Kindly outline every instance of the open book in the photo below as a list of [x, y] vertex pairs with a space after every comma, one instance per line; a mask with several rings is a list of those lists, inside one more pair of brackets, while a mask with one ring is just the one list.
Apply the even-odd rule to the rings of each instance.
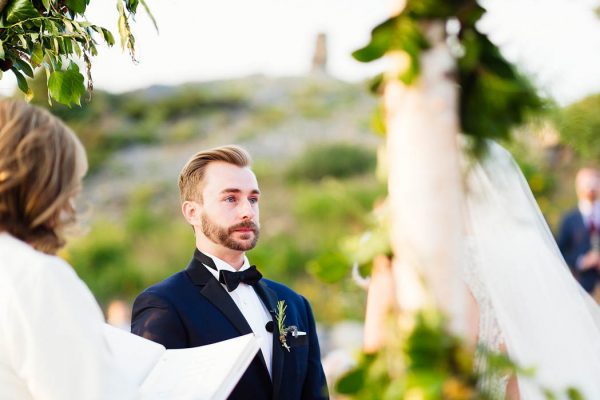
[[166, 350], [164, 346], [106, 324], [105, 329], [105, 336], [112, 352], [116, 356], [120, 369], [139, 385], [140, 400], [166, 399], [191, 400], [201, 399], [214, 400], [226, 399], [245, 371], [260, 348], [258, 340], [253, 334], [243, 336], [209, 345], [185, 349]]

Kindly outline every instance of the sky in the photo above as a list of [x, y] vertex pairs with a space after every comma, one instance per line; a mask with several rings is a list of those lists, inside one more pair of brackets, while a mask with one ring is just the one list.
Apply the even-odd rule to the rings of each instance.
[[[147, 0], [159, 26], [158, 34], [143, 11], [136, 17], [135, 30], [139, 63], [135, 66], [121, 51], [119, 46], [102, 52], [94, 62], [94, 80], [98, 87], [118, 92], [147, 86], [151, 84], [175, 84], [191, 81], [225, 79], [256, 74], [279, 76], [301, 75], [309, 71], [316, 38], [320, 31], [328, 34], [329, 70], [335, 77], [347, 80], [360, 80], [374, 74], [382, 66], [361, 64], [351, 58], [350, 53], [368, 42], [371, 29], [389, 15], [394, 0], [212, 0]], [[116, 13], [113, 1], [94, 1], [96, 9], [92, 7], [89, 19], [98, 21], [111, 28], [116, 23]]]
[[[114, 92], [122, 92], [159, 84], [173, 85], [181, 83], [233, 78], [255, 74], [278, 76], [302, 75], [309, 70], [317, 34], [324, 31], [327, 35], [329, 56], [328, 70], [334, 76], [342, 80], [356, 81], [368, 78], [384, 68], [384, 63], [362, 64], [351, 59], [351, 52], [367, 43], [372, 28], [388, 16], [399, 0], [146, 0], [158, 22], [159, 33], [141, 9], [133, 26], [137, 42], [137, 64], [132, 63], [128, 55], [122, 52], [119, 43], [112, 48], [101, 47], [99, 57], [94, 58], [92, 71], [95, 87]], [[598, 5], [598, 0], [480, 0], [488, 12], [479, 23], [479, 28], [501, 47], [505, 55], [531, 76], [542, 90], [565, 104], [592, 93], [600, 92], [600, 21], [590, 10]], [[117, 33], [116, 0], [94, 0], [89, 7], [88, 19]], [[12, 88], [11, 74], [6, 74], [0, 83], [0, 91]]]
[[563, 104], [569, 103], [589, 94], [600, 93], [600, 17], [592, 11], [600, 5], [597, 0], [479, 0], [488, 12], [479, 22], [478, 28], [489, 35], [490, 39], [503, 50], [503, 54], [531, 76], [540, 88]]

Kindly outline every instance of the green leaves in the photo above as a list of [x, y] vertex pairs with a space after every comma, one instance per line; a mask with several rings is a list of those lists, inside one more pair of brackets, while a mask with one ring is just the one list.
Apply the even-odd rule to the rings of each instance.
[[[522, 367], [510, 359], [506, 354], [494, 352], [482, 347], [477, 350], [481, 363], [479, 368], [474, 368], [474, 352], [448, 330], [446, 318], [437, 310], [421, 310], [416, 316], [413, 327], [409, 329], [408, 324], [395, 324], [385, 327], [388, 339], [384, 348], [374, 354], [362, 354], [357, 365], [338, 380], [335, 387], [337, 393], [351, 396], [352, 399], [361, 400], [382, 399], [463, 400], [472, 399], [491, 400], [497, 398], [494, 393], [488, 392], [489, 386], [480, 383], [488, 382], [508, 376], [517, 376], [525, 378], [541, 394], [548, 399], [557, 399], [584, 400], [581, 394], [575, 387], [568, 387], [563, 391], [557, 392], [537, 382], [535, 370]], [[389, 322], [397, 320], [392, 317]]]
[[357, 394], [363, 387], [367, 381], [367, 373], [376, 357], [372, 355], [364, 355], [358, 366], [340, 378], [336, 384], [336, 392], [343, 394]]
[[580, 391], [573, 387], [569, 387], [567, 390], [567, 395], [570, 400], [584, 400], [584, 398]]
[[125, 0], [125, 5], [127, 10], [132, 13], [136, 13], [138, 4], [139, 4], [140, 0]]
[[39, 17], [40, 15], [38, 11], [33, 7], [31, 0], [14, 0], [4, 9], [5, 22], [9, 24], [14, 24], [27, 19], [32, 18]]
[[154, 26], [158, 33], [158, 25], [155, 18], [154, 17], [149, 8], [145, 0], [140, 0], [141, 3], [149, 17], [153, 23]]
[[17, 58], [16, 57], [13, 61], [13, 68], [15, 68], [19, 70], [29, 77], [33, 79], [33, 70], [31, 66], [25, 61], [21, 59]]
[[[400, 329], [398, 325], [391, 323], [396, 319], [390, 316], [390, 326], [383, 326], [382, 329], [387, 329], [386, 336], [390, 339], [384, 348], [375, 354], [363, 354], [357, 366], [338, 381], [335, 388], [338, 393], [351, 395], [353, 399], [404, 399], [415, 398], [427, 400], [450, 399], [487, 399], [478, 389], [472, 362], [473, 354], [463, 346], [457, 338], [451, 335], [446, 325], [446, 321], [440, 313], [430, 310], [420, 312], [416, 318], [414, 327]], [[469, 396], [457, 396], [460, 392], [469, 394]]]
[[59, 102], [69, 106], [73, 103], [74, 104], [80, 105], [80, 98], [85, 92], [84, 79], [79, 71], [79, 67], [74, 63], [72, 61], [66, 71], [56, 71], [52, 72], [48, 81], [48, 89], [51, 96]]
[[19, 88], [25, 95], [28, 100], [32, 98], [32, 93], [31, 89], [30, 89], [26, 79], [20, 71], [15, 67], [11, 67], [12, 72], [14, 73], [17, 80], [17, 84]]
[[74, 12], [80, 14], [84, 14], [88, 1], [84, 0], [67, 0], [66, 3], [68, 8]]
[[311, 273], [319, 278], [322, 282], [329, 283], [336, 283], [349, 276], [349, 268], [350, 262], [346, 256], [339, 252], [332, 252], [334, 251], [325, 253], [319, 255], [319, 257], [308, 262], [307, 268]]
[[[44, 68], [52, 83], [48, 90], [48, 102], [51, 98], [69, 105], [73, 103], [79, 104], [79, 98], [83, 91], [84, 74], [71, 62], [77, 62], [86, 67], [87, 85], [90, 91], [93, 87], [91, 72], [91, 57], [97, 54], [97, 40], [102, 40], [110, 46], [114, 44], [115, 40], [112, 33], [105, 28], [93, 24], [80, 17], [86, 12], [90, 0], [11, 0], [4, 10], [0, 11], [0, 67], [4, 72], [11, 68], [16, 75], [19, 88], [31, 99], [32, 94], [28, 86], [25, 76], [33, 77], [35, 68]], [[135, 39], [129, 27], [129, 20], [140, 2], [147, 8], [143, 0], [116, 0], [119, 11], [119, 26], [122, 34], [123, 46], [128, 48], [133, 57]], [[64, 71], [63, 64], [70, 64], [68, 69]]]
[[[395, 51], [403, 51], [408, 57], [408, 64], [402, 73], [396, 78], [408, 85], [413, 84], [420, 74], [420, 65], [422, 53], [430, 47], [424, 33], [426, 28], [432, 21], [445, 22], [452, 18], [459, 21], [460, 29], [455, 38], [462, 49], [462, 54], [457, 60], [458, 67], [457, 80], [461, 88], [460, 97], [460, 113], [461, 129], [463, 133], [473, 138], [472, 150], [477, 156], [483, 151], [485, 139], [502, 139], [508, 137], [512, 128], [523, 123], [530, 114], [542, 112], [546, 106], [532, 85], [509, 64], [502, 56], [497, 48], [483, 35], [476, 30], [475, 25], [484, 11], [475, 0], [407, 0], [405, 7], [401, 13], [388, 19], [373, 29], [369, 44], [353, 53], [354, 58], [363, 62], [370, 62]], [[385, 80], [377, 79], [372, 86], [376, 92]]]
[[461, 86], [460, 101], [460, 116], [462, 132], [475, 138], [473, 149], [477, 155], [483, 150], [485, 138], [498, 139], [503, 139], [508, 137], [512, 128], [525, 122], [528, 115], [543, 111], [545, 104], [531, 84], [502, 56], [497, 48], [483, 35], [472, 28], [463, 32], [463, 41], [464, 55], [459, 61], [459, 82]]
[[595, 163], [600, 157], [600, 130], [600, 114], [598, 110], [600, 106], [600, 95], [592, 95], [573, 104], [564, 109], [560, 110], [555, 118], [557, 127], [561, 137], [562, 141], [571, 146], [584, 161], [590, 163]]
[[[135, 10], [137, 6], [138, 0], [117, 0], [117, 9], [119, 14], [118, 23], [118, 27], [121, 40], [121, 46], [123, 51], [127, 47], [133, 61], [136, 62], [135, 55], [135, 39], [129, 25], [127, 16], [125, 10], [126, 7], [129, 11], [131, 6]], [[123, 1], [127, 2], [126, 3], [124, 8]]]
[[369, 62], [380, 58], [389, 52], [398, 50], [406, 52], [410, 57], [410, 62], [408, 68], [399, 78], [407, 84], [411, 84], [418, 75], [419, 69], [419, 58], [422, 51], [429, 48], [429, 44], [416, 21], [403, 14], [401, 14], [385, 21], [373, 29], [371, 35], [371, 40], [368, 45], [356, 51], [352, 54], [355, 59], [362, 62]]
[[109, 30], [104, 28], [100, 28], [100, 32], [102, 35], [106, 43], [110, 46], [114, 45], [115, 41], [115, 40], [112, 34]]
[[40, 42], [39, 42], [34, 45], [34, 48], [31, 55], [31, 63], [33, 67], [37, 67], [41, 65], [44, 57], [42, 45]]
[[378, 59], [384, 56], [386, 52], [390, 50], [391, 48], [392, 39], [395, 33], [395, 23], [398, 17], [392, 17], [374, 28], [371, 33], [371, 40], [366, 46], [353, 52], [352, 55], [357, 61], [364, 62], [370, 62]]

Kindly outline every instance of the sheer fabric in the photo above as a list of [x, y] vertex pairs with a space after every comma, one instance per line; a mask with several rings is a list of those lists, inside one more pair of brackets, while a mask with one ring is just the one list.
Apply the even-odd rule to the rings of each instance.
[[[522, 400], [545, 399], [540, 386], [563, 392], [568, 387], [573, 386], [580, 390], [587, 399], [600, 399], [600, 380], [598, 376], [600, 369], [600, 309], [572, 277], [557, 247], [553, 237], [519, 168], [508, 152], [497, 144], [489, 142], [488, 155], [481, 161], [469, 164], [465, 162], [465, 224], [468, 238], [465, 263], [465, 280], [478, 303], [480, 311], [480, 342], [492, 349], [497, 349], [501, 341], [505, 344], [510, 357], [522, 367], [535, 367], [534, 379], [519, 377], [519, 388]], [[497, 379], [483, 384], [504, 386]]]

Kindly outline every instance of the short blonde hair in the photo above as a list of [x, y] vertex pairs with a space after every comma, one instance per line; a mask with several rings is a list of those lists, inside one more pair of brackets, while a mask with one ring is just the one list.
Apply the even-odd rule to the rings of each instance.
[[79, 165], [88, 165], [83, 147], [74, 134], [64, 123], [44, 109], [30, 105], [22, 101], [5, 99], [0, 101], [0, 232], [4, 231], [28, 243], [38, 250], [51, 254], [56, 253], [65, 243], [62, 233], [65, 227], [75, 222], [75, 212], [70, 202], [80, 188], [81, 177], [77, 172]]
[[184, 166], [179, 176], [178, 184], [180, 192], [181, 201], [198, 201], [202, 202], [202, 187], [206, 168], [211, 162], [220, 161], [235, 165], [241, 167], [247, 167], [251, 165], [251, 160], [250, 156], [246, 150], [239, 146], [233, 145], [228, 145], [199, 152], [192, 157]]

